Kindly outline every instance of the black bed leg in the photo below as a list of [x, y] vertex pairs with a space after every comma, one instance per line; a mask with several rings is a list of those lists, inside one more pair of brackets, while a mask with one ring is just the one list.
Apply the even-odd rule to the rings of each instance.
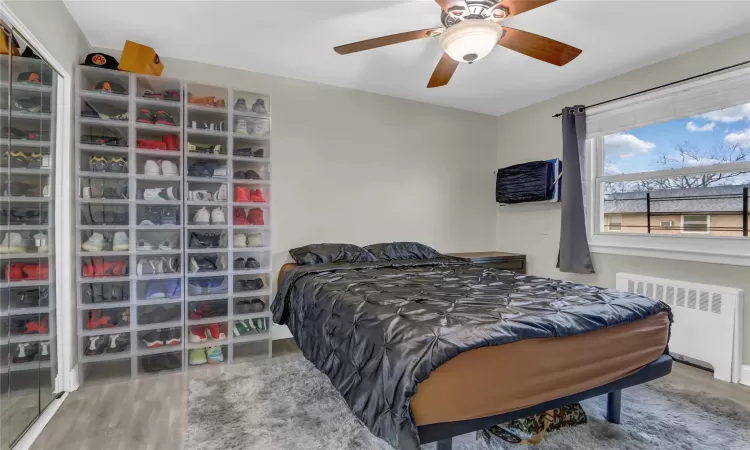
[[612, 392], [608, 393], [607, 404], [607, 421], [616, 424], [620, 424], [621, 420], [621, 404], [622, 390], [617, 390]]
[[437, 450], [451, 450], [452, 448], [452, 438], [449, 438], [438, 441], [437, 442]]

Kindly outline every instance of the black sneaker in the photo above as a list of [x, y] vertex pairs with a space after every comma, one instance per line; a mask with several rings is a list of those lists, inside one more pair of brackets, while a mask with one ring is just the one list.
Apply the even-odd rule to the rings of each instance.
[[15, 301], [11, 304], [11, 308], [30, 308], [47, 306], [49, 303], [49, 292], [47, 288], [41, 288], [37, 289], [31, 289], [20, 291], [15, 294]]
[[258, 149], [252, 152], [252, 156], [254, 157], [263, 158], [264, 156], [264, 149], [260, 148], [262, 149]]
[[162, 363], [163, 355], [149, 355], [141, 357], [141, 363], [142, 367], [145, 372], [154, 373], [161, 371], [164, 368]]
[[18, 364], [22, 363], [26, 363], [32, 361], [36, 358], [38, 351], [38, 347], [37, 343], [32, 343], [20, 343], [15, 346], [13, 353], [12, 359], [12, 363]]
[[128, 169], [127, 160], [121, 157], [113, 157], [109, 159], [108, 170], [109, 172], [122, 173], [127, 173]]
[[161, 214], [161, 225], [177, 225], [179, 217], [178, 218], [177, 208], [163, 208]]
[[190, 238], [189, 244], [189, 248], [195, 249], [202, 248], [216, 248], [220, 247], [221, 239], [221, 235], [214, 233], [198, 233], [192, 232]]
[[173, 353], [170, 353], [162, 355], [162, 360], [161, 362], [162, 366], [162, 370], [180, 370], [182, 367], [182, 363], [180, 358], [177, 354]]
[[84, 354], [90, 356], [95, 355], [99, 355], [105, 352], [108, 342], [107, 336], [103, 336], [90, 336], [84, 339], [84, 343], [85, 347]]
[[162, 213], [160, 209], [148, 207], [144, 212], [142, 216], [141, 223], [143, 225], [149, 225], [147, 224], [156, 225], [161, 225]]
[[258, 298], [253, 298], [251, 299], [243, 299], [239, 300], [235, 303], [234, 312], [238, 314], [247, 314], [264, 311], [266, 305], [262, 300]]
[[179, 345], [181, 341], [181, 331], [177, 328], [169, 329], [161, 332], [161, 338], [166, 346]]
[[205, 163], [202, 162], [192, 163], [188, 170], [188, 175], [195, 177], [211, 177], [213, 174], [213, 167]]
[[245, 289], [246, 290], [250, 291], [262, 289], [264, 287], [264, 283], [262, 279], [260, 278], [254, 278], [256, 279], [244, 280], [243, 281]]
[[126, 351], [129, 347], [130, 341], [129, 334], [126, 333], [122, 334], [115, 334], [106, 336], [107, 340], [107, 344], [106, 349], [107, 353], [120, 353]]
[[150, 331], [141, 335], [140, 339], [143, 344], [148, 348], [155, 348], [163, 346], [165, 344], [162, 336], [162, 332], [158, 331]]
[[260, 267], [260, 263], [254, 258], [250, 257], [249, 256], [245, 263], [245, 268], [248, 269], [258, 268]]
[[191, 273], [202, 272], [218, 271], [217, 260], [218, 256], [210, 257], [202, 257], [199, 256], [195, 257], [190, 257], [190, 267], [189, 269]]
[[245, 147], [247, 148], [243, 148], [235, 149], [232, 153], [236, 156], [252, 157], [253, 156], [252, 149], [249, 147]]
[[4, 165], [13, 168], [24, 168], [28, 167], [30, 161], [30, 157], [25, 153], [21, 151], [14, 150], [12, 151], [6, 151], [4, 154]]
[[99, 172], [105, 172], [109, 168], [110, 164], [108, 159], [105, 156], [93, 155], [89, 159], [89, 164], [90, 171]]
[[233, 266], [234, 270], [244, 270], [245, 268], [245, 260], [242, 258], [238, 258], [234, 260]]

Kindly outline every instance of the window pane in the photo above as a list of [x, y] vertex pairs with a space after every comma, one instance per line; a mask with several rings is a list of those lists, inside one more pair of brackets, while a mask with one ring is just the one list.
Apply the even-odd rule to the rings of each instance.
[[647, 126], [605, 136], [604, 141], [604, 175], [612, 175], [741, 162], [750, 161], [750, 104], [743, 104], [721, 110]]
[[[750, 173], [721, 173], [715, 174], [612, 183], [601, 183], [604, 194], [602, 220], [604, 232], [615, 231], [626, 233], [679, 235], [686, 232], [704, 233], [710, 236], [730, 237], [743, 237], [743, 193], [746, 189], [750, 190]], [[714, 180], [714, 184], [707, 181]]]

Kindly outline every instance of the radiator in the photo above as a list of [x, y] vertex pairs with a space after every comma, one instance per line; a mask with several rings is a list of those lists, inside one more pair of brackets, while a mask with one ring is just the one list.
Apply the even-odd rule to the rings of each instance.
[[665, 302], [672, 308], [674, 319], [669, 346], [671, 353], [706, 363], [713, 367], [715, 378], [729, 382], [739, 383], [742, 361], [742, 349], [743, 291], [739, 289], [651, 277], [619, 272], [616, 276], [616, 289], [642, 295]]

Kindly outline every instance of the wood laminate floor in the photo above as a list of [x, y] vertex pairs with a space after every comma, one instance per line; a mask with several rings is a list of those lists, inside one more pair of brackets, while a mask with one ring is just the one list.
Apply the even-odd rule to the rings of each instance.
[[[187, 420], [187, 374], [181, 373], [113, 384], [86, 386], [71, 394], [34, 444], [32, 450], [174, 450], [181, 449]], [[750, 387], [716, 381], [711, 373], [676, 362], [669, 377], [670, 381], [690, 390], [702, 391], [734, 401], [750, 408]], [[299, 352], [292, 340], [274, 342], [274, 358], [286, 356]]]

